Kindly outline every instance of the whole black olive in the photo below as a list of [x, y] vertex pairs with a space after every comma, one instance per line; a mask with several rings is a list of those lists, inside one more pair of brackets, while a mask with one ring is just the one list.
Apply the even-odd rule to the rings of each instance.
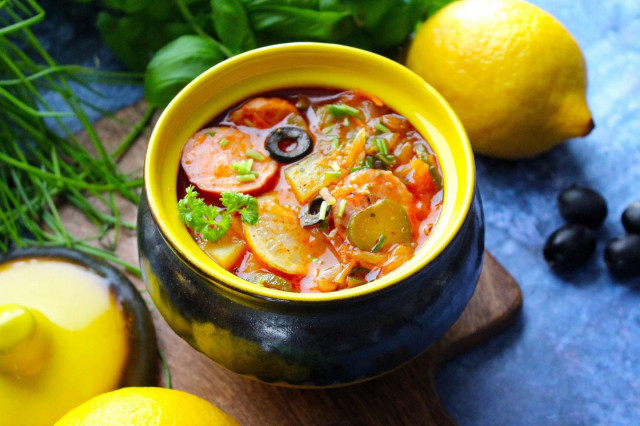
[[622, 215], [622, 223], [625, 229], [629, 233], [636, 234], [640, 234], [640, 201], [634, 201], [625, 209]]
[[269, 152], [272, 158], [281, 163], [291, 163], [303, 158], [312, 151], [313, 145], [310, 135], [303, 129], [298, 127], [289, 126], [277, 128], [270, 133], [265, 142], [266, 148]]
[[634, 234], [628, 234], [613, 239], [606, 245], [604, 253], [604, 259], [609, 270], [615, 275], [626, 278], [640, 276], [640, 235]]
[[605, 219], [607, 214], [607, 204], [602, 195], [590, 188], [574, 184], [562, 191], [558, 197], [558, 205], [561, 216], [570, 223], [578, 223], [586, 225], [592, 229], [596, 229], [601, 226]]
[[331, 209], [331, 205], [327, 204], [325, 212], [324, 218], [320, 218], [320, 211], [322, 204], [324, 200], [322, 197], [318, 197], [313, 200], [307, 205], [302, 208], [299, 216], [301, 225], [304, 227], [312, 226], [317, 224], [321, 222], [327, 218]]
[[545, 244], [543, 251], [545, 259], [553, 269], [564, 270], [579, 266], [584, 263], [591, 257], [595, 250], [596, 246], [596, 240], [594, 232], [586, 226], [582, 224], [567, 224], [558, 229], [549, 236]]

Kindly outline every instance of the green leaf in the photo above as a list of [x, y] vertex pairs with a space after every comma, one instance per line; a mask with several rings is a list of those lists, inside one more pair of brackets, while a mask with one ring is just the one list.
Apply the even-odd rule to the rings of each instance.
[[151, 0], [102, 0], [102, 3], [107, 7], [127, 13], [131, 13], [138, 12], [144, 9], [154, 2]]
[[209, 241], [216, 242], [222, 238], [228, 231], [230, 227], [230, 220], [229, 213], [221, 211], [218, 207], [206, 204], [203, 199], [199, 197], [193, 186], [189, 186], [186, 190], [186, 195], [177, 203], [178, 217], [183, 223], [194, 231], [201, 234], [203, 238]]
[[258, 4], [247, 8], [247, 14], [254, 32], [259, 39], [261, 45], [278, 42], [291, 41], [312, 41], [337, 42], [348, 37], [356, 28], [349, 12], [345, 11], [323, 11], [286, 6], [276, 6], [268, 4]]
[[456, 0], [430, 0], [428, 4], [427, 13], [428, 16], [431, 16], [438, 11], [438, 10]]
[[225, 59], [225, 55], [214, 42], [207, 38], [193, 35], [185, 35], [171, 42], [157, 52], [147, 67], [144, 84], [145, 88], [145, 96], [150, 104], [161, 107], [166, 106], [180, 90], [196, 77], [215, 64]]
[[221, 195], [221, 202], [226, 208], [228, 213], [236, 212], [240, 212], [241, 216], [243, 222], [255, 225], [258, 220], [258, 209], [257, 200], [253, 197], [249, 195], [235, 192], [223, 192]]
[[384, 49], [396, 46], [405, 41], [414, 29], [416, 24], [423, 19], [430, 2], [422, 0], [345, 0], [353, 14], [356, 21], [369, 36], [374, 45], [379, 49]]
[[[97, 25], [105, 42], [118, 58], [129, 68], [135, 71], [143, 71], [156, 51], [170, 41], [180, 36], [191, 32], [190, 26], [184, 22], [170, 22], [150, 20], [144, 13], [130, 14], [120, 18], [102, 11], [98, 16]], [[162, 26], [162, 31], [157, 30]]]
[[238, 0], [211, 0], [212, 17], [214, 22], [214, 27], [219, 39], [223, 43], [235, 54], [248, 50], [254, 49], [257, 44], [246, 13], [242, 3]]
[[[243, 5], [248, 9], [253, 8], [260, 6], [283, 6], [299, 8], [316, 10], [320, 10], [320, 3], [326, 3], [326, 1], [310, 0], [240, 0]], [[335, 0], [331, 1], [335, 4]]]

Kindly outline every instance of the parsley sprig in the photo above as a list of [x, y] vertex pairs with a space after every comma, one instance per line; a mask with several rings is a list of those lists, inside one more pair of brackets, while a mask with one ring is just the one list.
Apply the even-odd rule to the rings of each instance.
[[204, 239], [215, 243], [221, 239], [228, 231], [230, 227], [230, 213], [239, 212], [243, 222], [250, 224], [256, 224], [258, 220], [258, 207], [256, 199], [252, 196], [231, 191], [221, 193], [221, 203], [227, 210], [223, 210], [216, 206], [206, 204], [203, 198], [198, 197], [198, 193], [193, 186], [189, 186], [186, 190], [186, 194], [177, 204], [179, 218], [183, 223], [194, 231], [202, 235]]
[[227, 213], [238, 212], [240, 213], [242, 221], [253, 225], [257, 223], [258, 219], [258, 207], [256, 199], [250, 195], [234, 192], [225, 192], [221, 194], [221, 202], [226, 208]]

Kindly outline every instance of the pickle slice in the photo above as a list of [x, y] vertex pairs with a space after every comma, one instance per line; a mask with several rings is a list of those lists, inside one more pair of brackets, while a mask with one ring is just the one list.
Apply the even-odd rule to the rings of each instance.
[[412, 242], [411, 225], [406, 210], [400, 205], [388, 199], [383, 199], [353, 215], [348, 224], [348, 235], [349, 239], [354, 246], [362, 250], [376, 252], [397, 243], [408, 243]]
[[283, 278], [271, 273], [258, 272], [254, 272], [247, 275], [244, 279], [258, 285], [261, 285], [265, 287], [291, 292], [293, 291], [291, 282]]

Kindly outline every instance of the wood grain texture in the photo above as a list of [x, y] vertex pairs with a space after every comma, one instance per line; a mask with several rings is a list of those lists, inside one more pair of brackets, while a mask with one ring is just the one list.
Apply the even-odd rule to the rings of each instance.
[[[485, 253], [484, 265], [475, 293], [462, 315], [447, 333], [427, 351], [414, 360], [386, 375], [364, 383], [332, 389], [310, 390], [283, 388], [252, 381], [220, 367], [192, 348], [172, 331], [154, 307], [144, 289], [143, 283], [136, 277], [131, 278], [149, 303], [158, 335], [159, 345], [167, 360], [171, 373], [174, 388], [184, 390], [207, 399], [233, 416], [243, 425], [264, 425], [441, 424], [454, 424], [439, 400], [436, 387], [436, 372], [441, 363], [484, 342], [504, 329], [516, 315], [523, 303], [519, 285], [489, 253]], [[129, 173], [141, 170], [149, 132], [143, 134], [121, 162], [122, 168]], [[105, 118], [96, 125], [99, 133], [107, 145], [114, 146], [127, 134], [126, 125]], [[137, 245], [134, 231], [120, 235], [117, 253], [132, 264], [137, 264]], [[68, 207], [63, 213], [64, 219], [77, 234], [91, 235], [91, 227], [78, 212]], [[143, 113], [146, 106], [142, 101], [117, 113], [118, 118], [124, 122], [134, 123]], [[136, 206], [122, 201], [122, 215], [128, 220], [135, 221]]]

